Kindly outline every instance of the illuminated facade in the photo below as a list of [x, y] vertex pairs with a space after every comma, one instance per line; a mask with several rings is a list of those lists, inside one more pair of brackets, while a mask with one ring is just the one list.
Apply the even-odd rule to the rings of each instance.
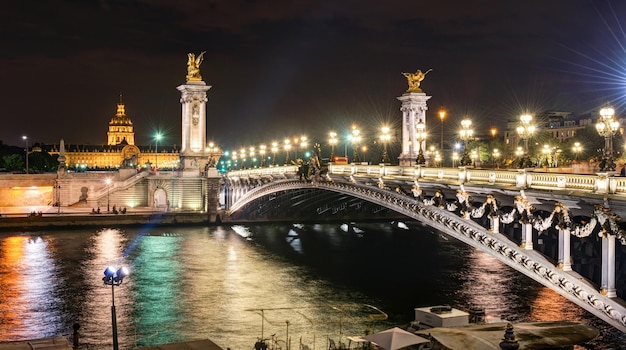
[[[110, 120], [107, 135], [107, 145], [74, 145], [69, 143], [65, 143], [66, 168], [78, 170], [95, 169], [114, 169], [124, 167], [146, 168], [148, 165], [162, 169], [174, 169], [179, 167], [180, 151], [176, 146], [158, 145], [141, 146], [135, 145], [135, 136], [133, 124], [130, 118], [126, 115], [125, 106], [120, 97], [120, 101], [117, 105], [117, 111], [114, 117]], [[53, 155], [59, 155], [59, 147], [55, 146], [48, 152]]]

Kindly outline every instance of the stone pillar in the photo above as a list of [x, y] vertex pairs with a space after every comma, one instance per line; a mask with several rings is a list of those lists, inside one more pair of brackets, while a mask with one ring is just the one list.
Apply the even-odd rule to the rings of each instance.
[[615, 285], [615, 235], [605, 234], [602, 238], [602, 265], [601, 288], [600, 293], [609, 297], [617, 297]]
[[397, 98], [402, 102], [400, 110], [402, 111], [402, 146], [401, 153], [399, 157], [399, 164], [402, 166], [411, 166], [415, 164], [419, 150], [425, 151], [425, 140], [421, 142], [417, 141], [416, 128], [417, 124], [421, 122], [426, 125], [425, 113], [428, 108], [426, 103], [431, 97], [422, 92], [408, 92]]
[[176, 88], [181, 92], [182, 116], [182, 136], [180, 153], [182, 169], [186, 171], [197, 171], [198, 173], [204, 170], [208, 163], [209, 159], [209, 154], [207, 150], [206, 133], [207, 126], [206, 117], [206, 102], [208, 101], [206, 92], [212, 87], [207, 85], [202, 81], [197, 82], [189, 82]]
[[533, 244], [532, 225], [529, 223], [522, 223], [522, 241], [521, 248], [525, 249], [526, 250], [533, 250]]
[[571, 255], [570, 250], [571, 246], [570, 241], [570, 233], [569, 229], [562, 229], [558, 228], [558, 243], [559, 241], [558, 250], [558, 261], [557, 268], [561, 269], [564, 271], [571, 271]]

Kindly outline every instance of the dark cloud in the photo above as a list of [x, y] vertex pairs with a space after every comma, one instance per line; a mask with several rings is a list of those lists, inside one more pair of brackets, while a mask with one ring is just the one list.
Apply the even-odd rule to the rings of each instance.
[[619, 15], [626, 12], [626, 4], [620, 1], [557, 0], [516, 2], [492, 0], [477, 1], [447, 0], [431, 2], [408, 0], [374, 1], [255, 1], [251, 0], [195, 1], [148, 0], [144, 1], [51, 1], [36, 3], [15, 1], [4, 4], [0, 16], [0, 72], [3, 126], [0, 130], [0, 141], [19, 145], [23, 133], [41, 142], [104, 143], [108, 122], [115, 112], [115, 105], [122, 91], [129, 116], [134, 120], [138, 143], [148, 143], [155, 129], [166, 128], [170, 143], [180, 142], [180, 105], [176, 86], [184, 83], [187, 52], [207, 51], [201, 70], [205, 81], [212, 86], [207, 107], [210, 137], [223, 145], [238, 146], [301, 133], [324, 135], [330, 129], [346, 128], [354, 122], [375, 128], [380, 121], [399, 121], [397, 97], [407, 88], [401, 72], [433, 68], [422, 87], [431, 96], [429, 114], [443, 105], [450, 110], [450, 122], [467, 115], [484, 123], [500, 125], [526, 107], [589, 112], [608, 99], [620, 101], [619, 80], [624, 81], [623, 64], [626, 42]]

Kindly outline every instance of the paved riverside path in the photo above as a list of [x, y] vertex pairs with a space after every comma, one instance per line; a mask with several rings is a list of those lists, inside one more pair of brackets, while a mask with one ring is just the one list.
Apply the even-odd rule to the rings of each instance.
[[[31, 207], [0, 207], [0, 230], [27, 230], [58, 229], [72, 227], [111, 227], [153, 225], [208, 224], [208, 214], [194, 211], [174, 211], [154, 210], [154, 208], [128, 208], [126, 214], [116, 214], [103, 212], [94, 215], [91, 208], [81, 208], [61, 207], [37, 206]], [[41, 215], [31, 215], [32, 211]]]

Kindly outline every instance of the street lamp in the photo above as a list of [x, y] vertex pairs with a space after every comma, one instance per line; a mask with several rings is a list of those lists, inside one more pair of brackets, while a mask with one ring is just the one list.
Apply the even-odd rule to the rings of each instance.
[[499, 149], [495, 148], [492, 153], [494, 165], [495, 168], [499, 168], [498, 161], [499, 158], [501, 154], [500, 153]]
[[359, 163], [360, 161], [358, 151], [358, 146], [361, 140], [360, 131], [354, 124], [352, 127], [352, 131], [351, 138], [353, 150], [353, 163]]
[[265, 144], [261, 144], [259, 147], [259, 154], [261, 158], [260, 167], [264, 167], [265, 165], [265, 158], [266, 150], [267, 146]]
[[247, 149], [243, 148], [241, 149], [240, 150], [240, 157], [239, 157], [241, 161], [241, 168], [239, 169], [245, 169], [246, 155], [246, 150]]
[[303, 158], [306, 158], [306, 149], [308, 145], [308, 140], [307, 136], [304, 136], [304, 135], [300, 137], [300, 146], [302, 149], [303, 154]]
[[107, 190], [107, 212], [111, 211], [110, 210], [110, 188], [111, 180], [112, 179], [108, 178], [104, 181], [106, 182]]
[[214, 142], [210, 142], [205, 150], [209, 152], [209, 158], [207, 166], [210, 167], [217, 167], [217, 162], [214, 158], [215, 154], [219, 152], [219, 148]]
[[445, 109], [441, 108], [439, 111], [439, 116], [441, 128], [440, 137], [440, 152], [442, 156], [443, 154], [443, 141], [444, 137], [443, 128], [443, 122], [446, 116], [446, 112], [447, 113]]
[[334, 151], [336, 144], [337, 146], [338, 141], [337, 137], [337, 133], [333, 131], [330, 131], [329, 134], [329, 143], [331, 147], [331, 152], [329, 160], [329, 162], [334, 162], [335, 155]]
[[457, 151], [453, 151], [452, 156], [453, 163], [453, 167], [457, 166], [456, 165], [456, 163], [459, 159], [459, 155]]
[[26, 136], [22, 136], [22, 138], [25, 142], [25, 154], [26, 170], [26, 174], [29, 174], [29, 164], [28, 153], [29, 155], [28, 148], [28, 137]]
[[114, 295], [114, 287], [122, 285], [123, 279], [130, 273], [126, 267], [122, 267], [116, 271], [114, 267], [110, 266], [105, 269], [104, 274], [105, 275], [102, 279], [105, 285], [110, 285], [112, 293], [112, 304], [111, 308], [112, 320], [112, 326], [113, 346], [114, 350], [119, 350], [117, 332], [116, 312], [115, 308]]
[[601, 118], [597, 121], [596, 127], [598, 134], [605, 138], [605, 146], [603, 154], [603, 158], [600, 167], [602, 171], [614, 171], [616, 166], [613, 160], [613, 136], [619, 128], [620, 124], [614, 118], [615, 110], [608, 105], [603, 108], [600, 111]]
[[423, 122], [419, 122], [416, 126], [416, 137], [418, 145], [418, 155], [416, 159], [416, 164], [419, 165], [424, 165], [425, 163], [425, 159], [423, 149], [423, 145], [427, 135], [425, 128], [426, 128], [425, 124]]
[[468, 153], [468, 139], [472, 137], [473, 131], [471, 128], [472, 123], [470, 119], [465, 119], [461, 121], [462, 130], [461, 128], [460, 132], [460, 136], [464, 143], [464, 148], [463, 155], [460, 162], [461, 166], [467, 165], [471, 165], [472, 161]]
[[577, 164], [579, 155], [583, 148], [580, 142], [575, 142], [573, 147], [572, 148], [573, 153], [574, 151], [575, 157], [575, 161]]
[[285, 139], [284, 142], [284, 147], [286, 154], [285, 165], [289, 164], [289, 151], [291, 148], [290, 141], [289, 139]]
[[276, 166], [276, 155], [278, 151], [278, 142], [274, 142], [276, 141], [272, 142], [271, 150], [273, 154], [272, 165], [275, 166]]
[[255, 147], [250, 147], [249, 149], [250, 165], [250, 169], [254, 169], [254, 163], [255, 157], [254, 159], [255, 153]]
[[158, 169], [158, 144], [162, 137], [161, 133], [159, 132], [157, 132], [155, 136], [155, 169]]
[[544, 166], [548, 167], [549, 163], [549, 156], [551, 152], [551, 148], [550, 147], [548, 144], [544, 144], [542, 151], [545, 157]]
[[383, 126], [381, 129], [382, 133], [380, 136], [380, 138], [383, 144], [383, 152], [382, 161], [380, 161], [384, 164], [390, 164], [390, 162], [387, 150], [387, 145], [391, 138], [390, 132], [390, 128], [387, 126]]

